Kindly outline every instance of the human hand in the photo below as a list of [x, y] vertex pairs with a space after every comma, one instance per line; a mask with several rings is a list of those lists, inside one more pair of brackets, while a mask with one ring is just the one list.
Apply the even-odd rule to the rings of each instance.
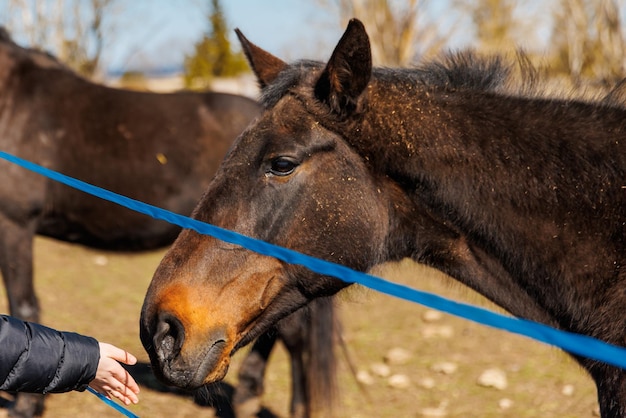
[[90, 387], [108, 398], [114, 397], [127, 405], [138, 402], [139, 387], [130, 374], [123, 368], [119, 362], [130, 365], [136, 364], [137, 360], [133, 355], [108, 343], [99, 343], [100, 349], [100, 358], [97, 369], [96, 376], [89, 384]]

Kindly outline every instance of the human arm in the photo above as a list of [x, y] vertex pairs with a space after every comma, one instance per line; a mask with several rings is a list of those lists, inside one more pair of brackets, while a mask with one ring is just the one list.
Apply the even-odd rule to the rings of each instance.
[[95, 377], [100, 356], [99, 344], [95, 339], [74, 333], [58, 331], [38, 324], [26, 322], [6, 315], [0, 315], [0, 390], [37, 393], [62, 392], [86, 389], [87, 385]]

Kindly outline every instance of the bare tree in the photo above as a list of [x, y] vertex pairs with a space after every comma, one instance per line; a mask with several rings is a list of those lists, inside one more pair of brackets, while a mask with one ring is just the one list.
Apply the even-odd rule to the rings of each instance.
[[471, 17], [475, 27], [478, 47], [482, 50], [498, 50], [515, 45], [515, 40], [521, 28], [520, 22], [515, 16], [516, 0], [481, 0], [472, 2], [468, 2], [460, 0], [455, 0], [454, 4], [466, 13]]
[[619, 9], [616, 0], [561, 0], [559, 9], [555, 14], [555, 23], [551, 41], [552, 46], [556, 50], [554, 67], [559, 71], [570, 76], [575, 83], [580, 83], [584, 77], [602, 83], [612, 83], [626, 76], [624, 69], [624, 54], [625, 48]]
[[444, 42], [445, 37], [438, 34], [433, 24], [419, 23], [420, 13], [423, 2], [416, 0], [398, 1], [394, 2], [389, 0], [336, 0], [343, 26], [352, 17], [360, 18], [366, 26], [370, 36], [373, 60], [376, 65], [391, 66], [405, 66], [415, 59], [416, 55], [423, 55], [441, 46]]
[[595, 76], [604, 82], [611, 82], [622, 79], [625, 75], [624, 60], [625, 45], [618, 4], [613, 0], [601, 0], [598, 5], [598, 9], [595, 24], [598, 32], [597, 39], [598, 52], [594, 64], [593, 72]]
[[11, 32], [20, 33], [29, 45], [36, 48], [47, 50], [55, 55], [61, 60], [85, 76], [92, 77], [98, 72], [104, 41], [104, 28], [103, 23], [107, 15], [111, 13], [114, 0], [8, 0], [7, 14], [3, 22]]

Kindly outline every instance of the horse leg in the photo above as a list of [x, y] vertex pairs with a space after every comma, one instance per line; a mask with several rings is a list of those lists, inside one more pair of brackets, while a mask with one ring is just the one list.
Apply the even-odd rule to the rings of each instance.
[[292, 383], [291, 387], [290, 416], [293, 418], [309, 418], [311, 411], [311, 407], [309, 397], [307, 375], [305, 365], [305, 351], [309, 342], [310, 320], [309, 316], [310, 310], [308, 306], [300, 309], [281, 321], [277, 325], [279, 337], [288, 351], [290, 359], [291, 373]]
[[603, 363], [593, 362], [588, 369], [596, 382], [601, 418], [626, 418], [626, 371]]
[[336, 386], [336, 366], [335, 351], [336, 337], [339, 332], [339, 323], [335, 312], [334, 301], [332, 297], [325, 297], [315, 299], [305, 306], [279, 322], [277, 326], [279, 335], [290, 355], [292, 382], [292, 395], [290, 407], [291, 416], [295, 418], [304, 418], [314, 415], [325, 416], [332, 415]]
[[308, 397], [307, 374], [306, 376], [302, 347], [295, 349], [292, 347], [291, 349], [287, 348], [290, 352], [290, 357], [292, 384], [292, 395], [290, 405], [290, 414], [292, 418], [308, 418], [310, 415], [310, 403]]
[[311, 407], [308, 392], [307, 370], [305, 366], [305, 351], [309, 347], [311, 339], [307, 333], [311, 332], [310, 316], [311, 312], [308, 307], [304, 307], [285, 318], [277, 324], [277, 329], [268, 332], [256, 340], [250, 352], [243, 362], [238, 375], [239, 384], [236, 389], [233, 402], [237, 418], [256, 416], [261, 408], [260, 398], [263, 393], [263, 380], [270, 353], [278, 338], [282, 341], [289, 354], [292, 383], [291, 387], [290, 416], [294, 418], [306, 418], [310, 416]]
[[[29, 226], [19, 225], [0, 213], [0, 268], [7, 293], [10, 314], [26, 321], [39, 322], [39, 304], [35, 294], [33, 282], [33, 258], [34, 222]], [[43, 411], [43, 395], [21, 393], [17, 395], [15, 403], [9, 411], [9, 417], [16, 418], [28, 418], [41, 415]]]
[[238, 374], [238, 384], [233, 397], [233, 407], [238, 418], [249, 417], [256, 417], [261, 409], [261, 396], [264, 390], [263, 381], [266, 368], [269, 356], [276, 342], [277, 338], [276, 330], [270, 330], [258, 338], [254, 343], [249, 353], [243, 361]]

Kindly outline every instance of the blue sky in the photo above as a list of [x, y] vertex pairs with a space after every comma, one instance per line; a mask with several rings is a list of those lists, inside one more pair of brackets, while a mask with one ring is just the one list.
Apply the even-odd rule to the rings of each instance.
[[[328, 8], [320, 7], [319, 2], [315, 0], [226, 0], [221, 3], [231, 31], [238, 26], [250, 40], [267, 50], [286, 59], [293, 59], [303, 57], [322, 58], [319, 54], [325, 49], [332, 48], [341, 35], [342, 29], [339, 24], [339, 18]], [[183, 56], [203, 34], [207, 29], [208, 1], [186, 0], [158, 0], [154, 1], [129, 2], [122, 10], [124, 23], [118, 25], [115, 32], [115, 45], [110, 52], [111, 67], [132, 66], [134, 62], [148, 61], [157, 62], [181, 61]], [[232, 38], [234, 45], [238, 46], [234, 32]], [[137, 15], [144, 15], [142, 19], [137, 19]]]
[[[283, 59], [290, 60], [301, 58], [327, 59], [344, 30], [334, 0], [222, 0], [222, 6], [230, 29], [239, 28], [253, 42]], [[210, 0], [139, 0], [134, 2], [118, 0], [122, 6], [120, 20], [115, 32], [115, 45], [109, 52], [110, 68], [131, 67], [138, 63], [182, 62], [182, 58], [207, 29]], [[424, 3], [428, 14], [446, 30], [456, 21], [446, 8], [450, 0], [432, 0]], [[236, 36], [232, 33], [233, 45], [238, 47]], [[459, 39], [466, 40], [466, 35]]]
[[[167, 67], [180, 66], [184, 57], [207, 29], [210, 0], [116, 0], [107, 34], [108, 41], [102, 59], [108, 69], [120, 71], [150, 67]], [[286, 60], [302, 58], [327, 59], [343, 31], [334, 0], [222, 0], [222, 5], [230, 29], [239, 27], [251, 41]], [[468, 19], [450, 7], [451, 0], [432, 0], [422, 2], [429, 22], [435, 22], [442, 32], [454, 31], [448, 46], [455, 48], [470, 45], [472, 35]], [[553, 2], [530, 0], [523, 3], [523, 8], [538, 7], [546, 15]], [[3, 24], [3, 14], [8, 0], [0, 0], [0, 24]], [[239, 46], [233, 33], [234, 46]], [[19, 43], [19, 34], [14, 34]]]
[[[208, 17], [211, 0], [115, 0], [109, 12], [110, 19], [104, 16], [105, 42], [103, 60], [109, 68], [125, 69], [138, 65], [175, 65], [181, 63], [185, 54], [208, 28]], [[322, 50], [320, 38], [329, 41], [328, 47], [332, 48], [333, 44], [342, 33], [336, 13], [321, 5], [324, 0], [222, 0], [221, 4], [231, 31], [237, 26], [253, 41], [268, 50], [287, 59]], [[19, 44], [28, 44], [27, 39], [18, 30], [23, 18], [19, 12], [10, 13], [11, 0], [0, 0], [0, 24], [7, 24], [8, 19], [12, 19], [13, 36]], [[53, 0], [26, 0], [25, 4], [36, 2], [50, 7], [49, 14], [55, 11]], [[231, 32], [234, 45], [238, 46], [235, 35]], [[69, 5], [66, 16], [73, 15]], [[329, 5], [335, 0], [326, 0]]]

